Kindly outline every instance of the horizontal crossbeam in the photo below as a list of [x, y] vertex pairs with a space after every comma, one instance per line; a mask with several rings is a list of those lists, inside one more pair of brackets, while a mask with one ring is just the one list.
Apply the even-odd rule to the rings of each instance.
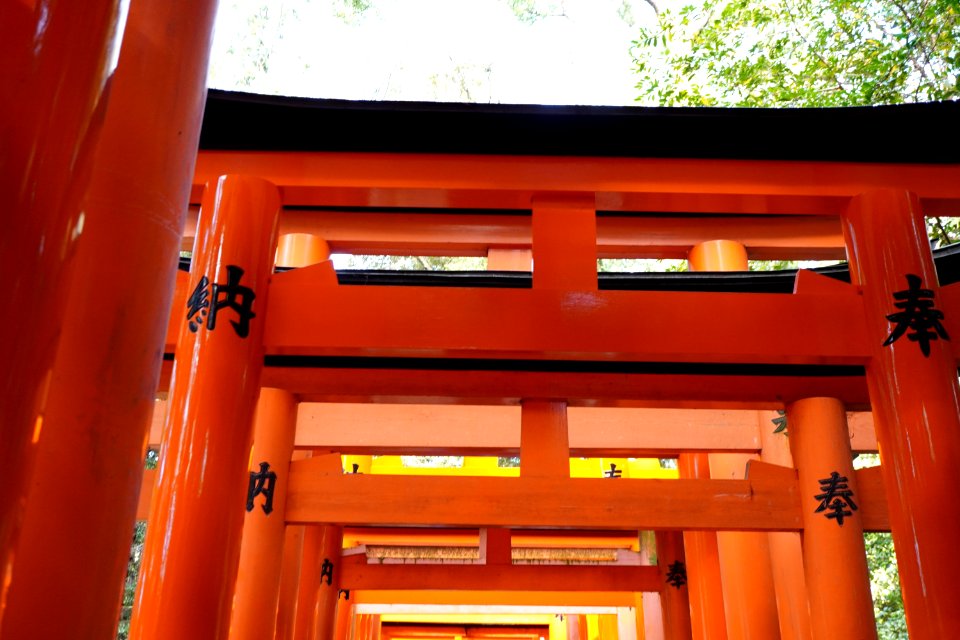
[[544, 565], [441, 565], [374, 564], [342, 562], [341, 566], [340, 583], [341, 589], [364, 590], [526, 591], [622, 592], [661, 591], [661, 582], [657, 566], [608, 566], [588, 565], [578, 566]]
[[203, 185], [224, 174], [237, 173], [260, 176], [280, 186], [286, 206], [478, 208], [528, 209], [534, 196], [556, 192], [593, 194], [597, 210], [686, 213], [803, 214], [840, 215], [851, 197], [874, 188], [896, 188], [918, 193], [928, 215], [950, 215], [960, 201], [960, 167], [953, 165], [915, 165], [777, 161], [597, 158], [336, 153], [200, 151], [197, 162], [192, 201], [198, 202]]
[[[520, 406], [494, 406], [350, 403], [300, 403], [296, 439], [296, 448], [319, 448], [349, 454], [456, 455], [484, 455], [511, 456], [520, 455]], [[758, 452], [761, 446], [759, 429], [773, 427], [768, 415], [750, 411], [694, 409], [661, 409], [618, 407], [570, 407], [567, 411], [569, 446], [572, 457], [669, 457], [684, 452]], [[852, 412], [847, 415], [851, 447], [856, 452], [874, 452], [877, 446], [870, 412]], [[162, 400], [155, 403], [148, 446], [159, 448], [167, 402]]]
[[[530, 214], [496, 215], [476, 213], [426, 213], [392, 212], [387, 210], [351, 211], [304, 208], [287, 208], [279, 215], [279, 233], [310, 233], [327, 241], [333, 253], [395, 255], [486, 256], [490, 248], [530, 249], [532, 242]], [[599, 215], [595, 226], [598, 258], [664, 258], [685, 259], [692, 245], [718, 238], [732, 239], [744, 245], [752, 259], [843, 260], [846, 255], [838, 218], [827, 216], [728, 217], [702, 216], [660, 218], [644, 216]], [[183, 239], [183, 250], [192, 250], [198, 209], [192, 207]]]
[[851, 286], [839, 289], [840, 293], [752, 294], [661, 291], [573, 291], [363, 286], [330, 286], [322, 280], [325, 264], [275, 275], [270, 291], [264, 339], [267, 354], [289, 358], [313, 356], [410, 356], [622, 362], [794, 364], [840, 365], [863, 364], [873, 353], [864, 338], [866, 331], [861, 298]]
[[[287, 522], [425, 526], [505, 526], [537, 528], [660, 529], [795, 531], [801, 529], [801, 500], [794, 471], [754, 462], [747, 480], [637, 480], [542, 478], [403, 477], [367, 475], [325, 475], [318, 471], [317, 460], [308, 459], [291, 463], [286, 515]], [[885, 506], [877, 506], [876, 488], [861, 489], [860, 503], [866, 529], [881, 528]]]

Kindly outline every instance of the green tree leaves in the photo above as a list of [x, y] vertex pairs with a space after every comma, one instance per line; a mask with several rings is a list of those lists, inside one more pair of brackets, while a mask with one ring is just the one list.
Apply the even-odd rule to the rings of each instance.
[[656, 26], [641, 29], [632, 49], [638, 76], [639, 102], [653, 105], [801, 107], [872, 105], [960, 98], [960, 2], [956, 0], [884, 0], [869, 3], [844, 0], [705, 0], [701, 5], [661, 11]]

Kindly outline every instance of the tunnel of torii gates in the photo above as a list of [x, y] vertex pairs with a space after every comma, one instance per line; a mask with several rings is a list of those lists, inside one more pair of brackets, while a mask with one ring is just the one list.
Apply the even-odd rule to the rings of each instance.
[[[0, 99], [1, 123], [17, 122], [0, 176], [6, 229], [0, 240], [4, 295], [0, 539], [0, 638], [108, 638], [115, 630], [134, 521], [149, 520], [130, 632], [135, 639], [207, 638], [875, 638], [862, 532], [892, 531], [911, 638], [960, 638], [957, 577], [960, 573], [960, 425], [957, 378], [960, 272], [948, 250], [933, 258], [923, 218], [960, 212], [958, 103], [825, 111], [570, 108], [322, 102], [203, 92], [212, 10], [207, 2], [132, 3], [108, 102], [103, 102], [115, 17], [108, 3], [60, 3], [31, 18], [17, 2], [5, 18], [0, 46], [19, 79], [17, 100]], [[334, 272], [329, 253], [487, 257], [483, 273]], [[597, 259], [687, 258], [693, 274], [598, 274]], [[849, 268], [740, 276], [749, 259], [846, 259]], [[398, 463], [401, 455], [465, 455], [459, 469], [412, 469]], [[853, 454], [877, 451], [881, 466], [854, 470]], [[145, 447], [160, 447], [157, 471], [143, 472]], [[177, 248], [192, 250], [188, 272], [175, 269]], [[520, 456], [519, 469], [497, 466], [503, 456]]]

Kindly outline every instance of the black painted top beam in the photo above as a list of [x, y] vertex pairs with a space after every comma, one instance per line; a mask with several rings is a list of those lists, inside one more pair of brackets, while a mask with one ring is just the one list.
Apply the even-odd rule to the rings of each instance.
[[556, 106], [326, 100], [268, 96], [211, 90], [208, 95], [200, 141], [201, 150], [251, 150], [635, 157], [912, 163], [960, 163], [960, 101], [871, 107], [790, 109]]

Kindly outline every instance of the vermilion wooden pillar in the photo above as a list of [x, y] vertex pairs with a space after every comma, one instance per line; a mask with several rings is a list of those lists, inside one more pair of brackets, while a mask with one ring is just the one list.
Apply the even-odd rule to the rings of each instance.
[[[800, 534], [796, 532], [771, 532], [767, 534], [782, 640], [809, 640], [811, 636], [809, 603], [805, 578]], [[790, 454], [792, 441], [787, 430], [778, 431], [782, 416], [774, 411], [757, 411], [761, 445], [761, 461], [789, 468], [795, 467], [793, 458]]]
[[345, 592], [338, 597], [336, 616], [336, 623], [332, 640], [350, 640], [348, 638], [353, 611], [353, 607], [349, 598], [349, 593]]
[[[779, 622], [767, 533], [754, 531], [742, 532], [721, 531], [717, 536], [724, 593], [725, 613], [729, 638], [742, 638], [746, 640], [774, 640], [780, 637]], [[741, 454], [710, 455], [711, 477], [715, 479], [744, 479], [747, 462], [752, 456]]]
[[[280, 640], [289, 640], [293, 637], [297, 604], [297, 595], [299, 586], [305, 527], [301, 525], [288, 525], [285, 532], [281, 573], [275, 631], [275, 639]], [[297, 459], [296, 453], [293, 459]]]
[[[276, 226], [280, 203], [276, 187], [260, 178], [226, 175], [207, 187], [200, 214], [188, 298], [177, 347], [167, 421], [164, 427], [157, 484], [153, 498], [130, 637], [139, 640], [162, 640], [179, 637], [225, 638], [227, 634], [240, 548], [240, 537], [248, 487], [252, 425], [263, 361], [262, 334], [276, 242]], [[270, 498], [264, 493], [252, 497], [257, 509]], [[260, 489], [269, 490], [266, 469]]]
[[92, 157], [105, 104], [109, 61], [118, 24], [119, 0], [100, 0], [87, 3], [54, 2], [5, 2], [0, 20], [0, 160], [0, 296], [6, 310], [0, 317], [0, 466], [5, 477], [0, 495], [0, 629], [3, 622], [7, 593], [13, 578], [13, 560], [24, 514], [36, 447], [43, 430], [47, 397], [58, 339], [65, 313], [64, 302], [74, 251], [86, 220], [79, 202], [92, 168]]
[[689, 640], [692, 636], [689, 599], [688, 595], [686, 565], [684, 553], [682, 533], [678, 532], [656, 531], [657, 559], [661, 583], [660, 597], [663, 616], [663, 623], [666, 640]]
[[[730, 560], [727, 564], [734, 567], [733, 572], [728, 568], [726, 581], [722, 576], [718, 534], [711, 532], [685, 532], [684, 536], [690, 568], [690, 592], [693, 632], [698, 639], [727, 638], [729, 625], [727, 610], [730, 606], [740, 609], [728, 599], [736, 600], [742, 597], [737, 588], [732, 594], [726, 584], [737, 571], [737, 560]], [[744, 245], [728, 240], [714, 240], [694, 245], [688, 256], [689, 267], [694, 271], [732, 271], [748, 269], [747, 254]], [[707, 479], [711, 477], [710, 460], [713, 456], [702, 454], [682, 454], [678, 462], [682, 477]], [[727, 545], [737, 540], [728, 538]]]
[[[205, 93], [206, 69], [216, 2], [138, 0], [131, 5], [118, 68], [113, 76], [105, 124], [95, 156], [93, 174], [83, 204], [84, 215], [74, 266], [76, 274], [66, 301], [66, 317], [54, 369], [34, 479], [10, 595], [10, 608], [0, 638], [110, 637], [115, 633], [142, 475], [145, 443], [152, 413], [172, 295], [181, 230], [188, 202]], [[49, 615], [50, 602], [56, 602], [58, 615]]]
[[[688, 595], [691, 607], [691, 623], [693, 637], [699, 640], [723, 640], [727, 637], [723, 598], [723, 593], [716, 533], [711, 531], [684, 531], [683, 535], [688, 576]], [[678, 469], [680, 477], [686, 479], [710, 479], [709, 455], [704, 453], [682, 454], [678, 457]]]
[[[787, 408], [790, 445], [798, 468], [803, 532], [803, 555], [814, 639], [853, 638], [868, 640], [877, 638], [861, 520], [857, 505], [858, 490], [853, 467], [844, 405], [838, 400], [831, 398], [808, 398], [791, 403]], [[836, 616], [836, 610], [844, 610], [845, 616]]]
[[331, 525], [306, 526], [294, 639], [299, 640], [310, 640], [330, 638], [335, 628], [337, 604], [340, 580], [342, 545], [343, 538], [342, 527]]
[[[250, 631], [249, 638], [272, 637], [282, 640], [293, 638], [296, 616], [305, 527], [301, 525], [281, 527], [283, 538], [278, 543], [274, 529], [269, 546], [280, 544], [282, 555], [277, 583], [276, 600], [274, 604], [275, 621], [268, 632], [265, 627], [269, 624], [261, 620], [254, 625], [264, 625], [260, 633]], [[329, 260], [330, 255], [328, 243], [318, 236], [301, 233], [281, 235], [278, 242], [276, 261], [277, 266], [299, 268]], [[247, 573], [245, 566], [245, 554], [247, 550], [247, 525], [252, 522], [248, 513], [243, 536], [240, 567], [234, 606], [234, 617], [236, 617], [241, 594], [245, 588], [245, 574], [249, 575], [250, 598], [256, 598], [265, 586], [255, 573]], [[284, 452], [278, 452], [277, 458], [295, 459], [310, 456], [309, 452], [292, 453], [296, 426], [294, 422], [288, 448], [286, 438], [283, 443]], [[258, 427], [255, 431], [253, 460], [259, 459], [260, 436]], [[285, 479], [280, 475], [277, 487], [285, 493]], [[253, 521], [266, 525], [267, 517]], [[233, 620], [231, 626], [231, 638], [235, 632]], [[250, 549], [251, 555], [256, 555], [255, 550]], [[265, 599], [271, 598], [264, 594]]]
[[938, 282], [919, 202], [914, 194], [891, 190], [877, 190], [854, 197], [843, 218], [852, 282], [861, 287], [868, 323], [869, 339], [875, 350], [866, 370], [868, 382], [909, 633], [914, 640], [960, 637], [960, 589], [956, 580], [960, 572], [960, 555], [955, 551], [960, 530], [960, 503], [956, 498], [960, 480], [960, 392], [957, 382], [957, 364], [947, 339], [938, 324]]
[[296, 430], [297, 402], [291, 393], [283, 389], [262, 388], [258, 402], [254, 432], [254, 444], [251, 458], [255, 472], [263, 461], [276, 473], [272, 508], [269, 512], [261, 506], [248, 507], [244, 522], [236, 587], [231, 616], [229, 636], [232, 640], [270, 638], [274, 637], [279, 597], [280, 576], [284, 550], [286, 490], [289, 464], [292, 455]]
[[[297, 401], [290, 392], [280, 389], [261, 389], [254, 430], [252, 461], [254, 466], [266, 461], [277, 473], [274, 494], [274, 510], [268, 514], [262, 508], [248, 511], [244, 521], [242, 541], [240, 547], [240, 566], [230, 622], [230, 638], [256, 638], [288, 637], [292, 626], [292, 613], [280, 612], [281, 567], [299, 574], [299, 557], [290, 559], [284, 549], [286, 530], [284, 515], [286, 505], [287, 475], [297, 429]], [[277, 248], [276, 265], [283, 267], [303, 267], [330, 259], [330, 250], [323, 238], [303, 233], [281, 235]], [[292, 540], [298, 555], [302, 550], [302, 528], [298, 528], [301, 538]]]

